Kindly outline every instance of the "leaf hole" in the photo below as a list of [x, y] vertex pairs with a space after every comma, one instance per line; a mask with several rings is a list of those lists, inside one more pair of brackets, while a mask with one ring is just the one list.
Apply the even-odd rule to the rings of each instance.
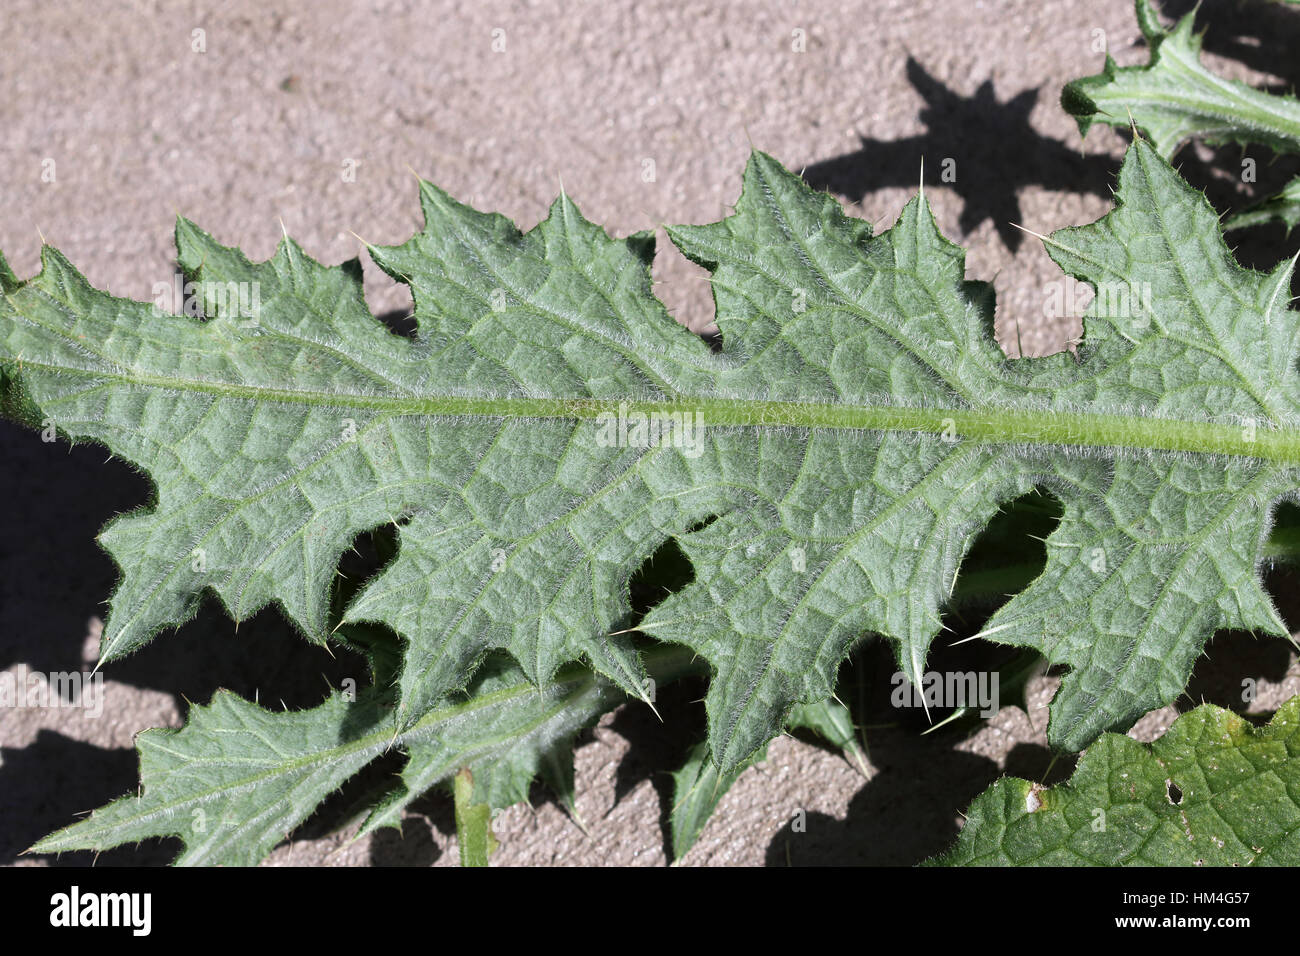
[[629, 597], [632, 608], [632, 622], [626, 626], [635, 627], [650, 609], [695, 580], [693, 565], [675, 538], [669, 538], [634, 572], [629, 581]]
[[1044, 487], [1038, 487], [1005, 504], [978, 535], [962, 562], [952, 593], [946, 624], [956, 630], [981, 625], [998, 608], [1042, 573], [1047, 561], [1046, 540], [1059, 524], [1063, 513], [1062, 501]]
[[[1041, 485], [1006, 503], [976, 536], [957, 572], [943, 616], [942, 637], [932, 645], [926, 660], [927, 679], [940, 678], [943, 687], [960, 682], [967, 689], [964, 707], [953, 695], [941, 695], [942, 701], [930, 701], [928, 714], [919, 706], [890, 706], [889, 719], [922, 732], [955, 714], [957, 718], [948, 729], [953, 732], [969, 729], [1004, 705], [1023, 705], [1027, 686], [1042, 671], [1042, 656], [1035, 648], [1009, 647], [982, 640], [964, 640], [978, 633], [997, 609], [1041, 574], [1047, 562], [1046, 538], [1057, 528], [1064, 510], [1060, 500]], [[973, 680], [975, 703], [969, 700]], [[992, 687], [997, 674], [997, 690]]]
[[719, 515], [713, 514], [695, 523], [688, 529], [687, 533], [695, 533], [703, 530], [709, 527], [719, 519]]
[[657, 249], [651, 269], [654, 295], [663, 303], [667, 311], [677, 322], [703, 338], [715, 352], [722, 350], [721, 335], [716, 326], [716, 306], [708, 270], [686, 258], [669, 239], [664, 238], [655, 245]]
[[365, 300], [372, 314], [396, 336], [411, 339], [416, 338], [418, 329], [414, 314], [415, 310], [413, 294], [409, 285], [393, 278], [377, 267], [364, 269], [364, 274], [357, 277], [362, 280]]

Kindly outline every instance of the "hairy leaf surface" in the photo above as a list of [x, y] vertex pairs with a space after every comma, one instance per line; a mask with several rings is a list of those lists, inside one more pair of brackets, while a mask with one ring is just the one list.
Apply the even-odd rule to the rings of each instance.
[[1152, 52], [1148, 65], [1121, 68], [1108, 55], [1103, 73], [1068, 83], [1062, 95], [1062, 105], [1075, 116], [1083, 134], [1098, 120], [1120, 128], [1136, 124], [1167, 158], [1188, 141], [1199, 138], [1211, 143], [1263, 143], [1280, 152], [1300, 152], [1300, 102], [1291, 96], [1271, 94], [1216, 75], [1201, 63], [1202, 38], [1194, 31], [1195, 11], [1184, 15], [1171, 30], [1164, 29], [1148, 0], [1135, 0], [1139, 23]]
[[[1149, 0], [1135, 0], [1138, 21], [1152, 53], [1148, 65], [1120, 68], [1108, 54], [1102, 73], [1071, 82], [1063, 89], [1062, 106], [1076, 118], [1082, 134], [1098, 121], [1118, 127], [1137, 126], [1168, 159], [1187, 142], [1196, 138], [1212, 144], [1265, 144], [1279, 153], [1300, 153], [1300, 101], [1293, 96], [1265, 92], [1215, 74], [1201, 63], [1202, 38], [1194, 30], [1196, 11], [1184, 15], [1170, 31], [1163, 27]], [[1300, 182], [1292, 182], [1283, 191], [1228, 219], [1227, 229], [1244, 228], [1277, 219], [1291, 229], [1300, 221]]]
[[340, 553], [358, 533], [396, 521], [401, 550], [347, 608], [346, 621], [385, 623], [406, 639], [393, 732], [409, 731], [472, 678], [487, 653], [506, 651], [527, 679], [543, 686], [566, 662], [582, 658], [623, 692], [645, 694], [646, 672], [629, 633], [628, 577], [671, 536], [693, 562], [695, 580], [649, 611], [638, 630], [696, 651], [713, 672], [707, 699], [710, 754], [727, 774], [772, 738], [793, 705], [826, 700], [852, 643], [873, 630], [893, 640], [901, 670], [918, 682], [966, 549], [1002, 504], [1043, 485], [1064, 503], [1043, 574], [999, 611], [985, 635], [1035, 649], [1071, 669], [1053, 706], [1051, 742], [1074, 750], [1179, 695], [1207, 637], [1225, 627], [1286, 633], [1257, 574], [1274, 503], [1297, 489], [1297, 314], [1288, 308], [1289, 265], [1265, 275], [1239, 268], [1223, 243], [1213, 210], [1143, 141], [1124, 160], [1116, 210], [1096, 224], [1060, 231], [1047, 245], [1063, 269], [1098, 286], [1081, 354], [1009, 361], [993, 341], [991, 289], [964, 278], [963, 252], [940, 235], [922, 195], [880, 237], [761, 152], [751, 157], [736, 214], [720, 223], [671, 229], [682, 251], [711, 269], [724, 348], [717, 354], [671, 319], [649, 291], [650, 237], [610, 238], [563, 197], [530, 233], [421, 185], [426, 229], [401, 246], [369, 250], [380, 266], [412, 286], [418, 330], [413, 341], [390, 334], [366, 312], [357, 262], [324, 268], [286, 237], [274, 259], [254, 264], [182, 220], [176, 229], [182, 266], [198, 280], [206, 321], [98, 293], [49, 246], [39, 275], [22, 283], [3, 269], [0, 328], [5, 407], [75, 438], [100, 441], [152, 475], [157, 503], [113, 522], [101, 537], [124, 573], [104, 630], [103, 657], [115, 658], [190, 616], [208, 589], [239, 619], [274, 601], [314, 640], [326, 638], [330, 584]]
[[[527, 799], [529, 786], [537, 774], [572, 783], [572, 739], [579, 731], [628, 698], [610, 682], [579, 666], [570, 666], [538, 688], [510, 661], [495, 657], [484, 666], [466, 691], [440, 703], [412, 727], [396, 737], [384, 701], [364, 691], [354, 702], [337, 693], [319, 706], [303, 711], [275, 713], [227, 692], [217, 693], [210, 706], [194, 706], [184, 728], [145, 731], [135, 741], [140, 755], [140, 794], [125, 796], [34, 845], [32, 853], [86, 849], [101, 850], [150, 837], [179, 836], [186, 845], [177, 865], [254, 865], [263, 858], [330, 794], [368, 763], [392, 747], [408, 754], [402, 781], [371, 811], [358, 836], [380, 826], [400, 826], [400, 811], [422, 793], [468, 769], [471, 791], [462, 798], [467, 807], [503, 808]], [[663, 682], [677, 678], [690, 663], [683, 650], [665, 647], [650, 654], [651, 669]]]

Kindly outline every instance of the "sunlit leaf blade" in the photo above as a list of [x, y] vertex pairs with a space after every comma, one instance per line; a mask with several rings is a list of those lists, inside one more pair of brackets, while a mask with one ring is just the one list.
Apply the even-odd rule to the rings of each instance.
[[[401, 781], [376, 807], [360, 828], [361, 835], [381, 826], [400, 827], [402, 811], [417, 797], [466, 766], [473, 772], [474, 802], [485, 804], [495, 811], [528, 800], [532, 780], [541, 773], [568, 809], [572, 810], [573, 766], [572, 742], [577, 733], [629, 698], [613, 684], [581, 666], [568, 667], [539, 687], [532, 684], [519, 666], [499, 657], [479, 671], [469, 689], [435, 710], [399, 739], [408, 756]], [[664, 647], [650, 651], [645, 658], [650, 672], [662, 684], [675, 680], [691, 667], [689, 654], [680, 648]]]
[[[960, 251], [938, 236], [923, 203], [911, 203], [894, 229], [872, 241], [826, 197], [810, 194], [771, 163], [752, 161], [736, 215], [720, 224], [671, 230], [682, 250], [712, 270], [723, 337], [760, 369], [772, 390], [804, 395], [805, 354], [823, 358], [841, 402], [869, 404], [885, 389], [895, 405], [944, 410], [953, 441], [890, 430], [878, 437], [816, 429], [798, 444], [778, 434], [756, 489], [773, 518], [734, 512], [681, 539], [697, 580], [653, 610], [642, 626], [653, 635], [689, 644], [718, 667], [709, 699], [712, 743], [744, 751], [770, 731], [757, 715], [785, 701], [829, 696], [831, 673], [805, 661], [839, 662], [854, 633], [874, 629], [896, 641], [900, 669], [917, 682], [967, 539], [956, 532], [981, 527], [999, 504], [1041, 483], [1065, 503], [1042, 576], [1003, 607], [983, 633], [994, 641], [1038, 648], [1052, 662], [1070, 665], [1048, 729], [1053, 743], [1073, 750], [1178, 696], [1209, 633], [1227, 627], [1287, 633], [1258, 580], [1259, 548], [1269, 524], [1268, 504], [1295, 491], [1294, 463], [1259, 453], [1264, 442], [1296, 440], [1296, 314], [1288, 309], [1290, 264], [1265, 275], [1240, 269], [1222, 241], [1214, 211], [1146, 143], [1131, 148], [1120, 175], [1117, 210], [1097, 224], [1063, 231], [1049, 240], [1049, 251], [1066, 270], [1101, 291], [1085, 319], [1086, 345], [1079, 363], [1060, 355], [1010, 364], [992, 349], [982, 291], [960, 280]], [[1026, 421], [1041, 415], [1054, 426], [1055, 443], [1027, 442]], [[1211, 433], [1236, 445], [1232, 457], [1205, 455]], [[720, 707], [748, 695], [761, 706]]]
[[1120, 68], [1108, 55], [1103, 73], [1071, 82], [1063, 89], [1062, 106], [1075, 117], [1083, 134], [1097, 121], [1119, 127], [1138, 126], [1167, 159], [1191, 138], [1213, 143], [1264, 144], [1280, 152], [1300, 152], [1300, 102], [1292, 96], [1271, 94], [1216, 75], [1200, 62], [1202, 39], [1194, 30], [1195, 12], [1184, 15], [1170, 31], [1164, 30], [1147, 0], [1137, 0], [1138, 17], [1152, 51], [1149, 65]]
[[[1213, 144], [1267, 145], [1279, 153], [1300, 153], [1300, 101], [1293, 95], [1266, 92], [1215, 74], [1201, 62], [1201, 37], [1194, 30], [1196, 11], [1184, 15], [1170, 31], [1165, 28], [1148, 0], [1136, 0], [1137, 17], [1152, 53], [1148, 65], [1121, 68], [1108, 56], [1102, 73], [1071, 82], [1063, 89], [1062, 104], [1076, 119], [1084, 135], [1095, 121], [1122, 128], [1136, 125], [1168, 159], [1188, 141], [1197, 139]], [[1300, 182], [1292, 182], [1283, 191], [1229, 217], [1226, 228], [1239, 229], [1275, 221], [1283, 223], [1289, 232], [1300, 220]]]
[[918, 682], [967, 547], [1004, 504], [1042, 486], [1063, 502], [1044, 573], [993, 617], [986, 637], [1035, 649], [1069, 669], [1048, 726], [1052, 743], [1072, 750], [1178, 696], [1205, 641], [1219, 627], [1286, 633], [1258, 579], [1273, 503], [1297, 491], [1297, 314], [1288, 308], [1290, 264], [1263, 275], [1235, 265], [1211, 208], [1143, 141], [1127, 153], [1112, 215], [1048, 240], [1064, 269], [1098, 286], [1081, 354], [1009, 361], [993, 340], [991, 289], [965, 279], [963, 252], [941, 235], [922, 195], [880, 237], [763, 153], [752, 155], [735, 215], [718, 224], [672, 228], [673, 241], [712, 272], [724, 348], [716, 354], [671, 319], [649, 291], [650, 238], [611, 239], [562, 197], [528, 234], [422, 184], [426, 229], [401, 247], [370, 249], [379, 264], [412, 286], [419, 331], [412, 341], [390, 334], [365, 311], [357, 263], [327, 269], [286, 239], [273, 259], [254, 265], [182, 220], [178, 249], [213, 317], [175, 316], [95, 291], [50, 247], [35, 279], [2, 281], [0, 339], [4, 408], [107, 446], [154, 477], [157, 504], [111, 523], [102, 539], [124, 571], [105, 630], [104, 657], [118, 656], [188, 616], [208, 589], [239, 619], [274, 601], [313, 639], [324, 640], [337, 557], [359, 533], [396, 523], [400, 551], [346, 608], [345, 621], [386, 624], [405, 639], [392, 734], [409, 731], [501, 650], [539, 687], [572, 661], [584, 661], [626, 694], [648, 695], [647, 673], [633, 639], [628, 579], [671, 536], [690, 560], [695, 578], [649, 611], [635, 629], [694, 651], [712, 672], [707, 701], [710, 752], [722, 774], [736, 770], [777, 733], [791, 708], [828, 699], [849, 648], [873, 630], [893, 641], [900, 670]]
[[[408, 755], [402, 783], [378, 802], [361, 828], [361, 835], [383, 825], [400, 826], [401, 810], [418, 795], [468, 769], [473, 779], [472, 804], [497, 809], [526, 799], [532, 776], [552, 763], [572, 765], [572, 738], [583, 727], [628, 698], [609, 681], [580, 666], [571, 666], [540, 687], [531, 683], [516, 664], [496, 658], [477, 675], [469, 691], [442, 702], [411, 728], [395, 737], [385, 705], [364, 691], [355, 701], [336, 693], [315, 709], [275, 713], [224, 691], [217, 694], [209, 706], [194, 706], [181, 730], [149, 730], [136, 737], [140, 758], [140, 793], [123, 797], [34, 845], [32, 853], [106, 849], [150, 837], [179, 836], [185, 845], [177, 864], [253, 865], [263, 858], [330, 794], [370, 761], [393, 748]], [[652, 672], [663, 682], [673, 681], [692, 665], [683, 649], [664, 647], [646, 655]]]

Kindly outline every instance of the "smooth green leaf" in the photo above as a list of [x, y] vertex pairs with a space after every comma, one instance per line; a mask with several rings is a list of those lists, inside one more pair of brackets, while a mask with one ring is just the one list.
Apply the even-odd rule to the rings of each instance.
[[1207, 704], [1179, 717], [1164, 735], [1149, 746], [1117, 734], [1105, 734], [1088, 749], [1068, 782], [1048, 789], [1019, 778], [1003, 778], [975, 800], [954, 849], [930, 862], [939, 865], [1193, 866], [1300, 865], [1300, 696], [1288, 702], [1266, 727], [1255, 729], [1241, 716]]

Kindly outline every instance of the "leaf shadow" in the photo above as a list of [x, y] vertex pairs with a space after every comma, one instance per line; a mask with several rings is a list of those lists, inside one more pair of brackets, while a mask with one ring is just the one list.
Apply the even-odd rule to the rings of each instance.
[[[770, 842], [766, 854], [767, 866], [911, 866], [950, 848], [960, 831], [958, 814], [1003, 773], [996, 762], [986, 757], [904, 734], [888, 733], [872, 737], [872, 760], [879, 770], [853, 797], [843, 820], [818, 812], [795, 813]], [[1067, 768], [1059, 763], [1044, 777], [1052, 757], [1046, 747], [1018, 743], [1007, 757], [1005, 773], [1054, 783]]]
[[64, 441], [45, 443], [38, 432], [6, 420], [0, 422], [0, 453], [6, 464], [0, 471], [0, 499], [5, 502], [6, 535], [0, 546], [0, 668], [20, 661], [41, 672], [80, 670], [84, 664], [83, 647], [91, 618], [106, 612], [101, 602], [112, 589], [117, 575], [112, 560], [95, 542], [96, 535], [111, 516], [145, 504], [150, 491], [148, 481], [119, 459], [105, 463], [108, 453], [102, 448], [84, 443], [71, 447]]
[[53, 730], [41, 729], [30, 744], [21, 748], [0, 748], [0, 829], [0, 866], [11, 865], [19, 860], [41, 861], [51, 866], [159, 866], [169, 864], [181, 850], [179, 839], [150, 839], [138, 845], [127, 845], [97, 854], [87, 851], [19, 856], [39, 839], [78, 820], [84, 814], [136, 789], [138, 760], [133, 748], [106, 748], [79, 741]]
[[[1260, 682], [1280, 683], [1288, 677], [1296, 660], [1296, 651], [1289, 642], [1272, 636], [1262, 636], [1243, 631], [1223, 631], [1215, 634], [1196, 663], [1185, 691], [1173, 705], [1182, 714], [1203, 703], [1209, 703], [1241, 714], [1258, 723], [1266, 723], [1273, 715], [1250, 713]], [[1264, 586], [1274, 601], [1289, 631], [1294, 635], [1300, 625], [1300, 569], [1279, 565], [1265, 573]]]
[[[41, 673], [89, 671], [96, 661], [92, 646], [88, 656], [88, 620], [105, 614], [104, 597], [112, 592], [118, 575], [112, 560], [94, 539], [111, 517], [150, 503], [148, 481], [120, 460], [105, 461], [106, 451], [94, 444], [43, 443], [38, 433], [9, 422], [0, 422], [0, 451], [7, 463], [0, 471], [0, 500], [5, 500], [8, 533], [0, 550], [0, 668], [22, 663]], [[183, 710], [187, 701], [206, 702], [219, 687], [253, 700], [264, 688], [274, 693], [267, 701], [297, 708], [315, 705], [347, 676], [366, 684], [365, 662], [341, 647], [328, 648], [305, 641], [277, 609], [268, 608], [236, 626], [215, 598], [208, 595], [193, 618], [174, 631], [166, 631], [129, 657], [103, 665], [104, 680], [169, 693]]]
[[1007, 249], [1016, 251], [1024, 237], [1012, 224], [1023, 222], [1018, 191], [1031, 184], [1051, 190], [1109, 196], [1119, 163], [1107, 155], [1083, 155], [1080, 145], [1068, 144], [1043, 135], [1031, 126], [1030, 115], [1039, 99], [1039, 89], [1027, 89], [1002, 102], [998, 99], [991, 80], [985, 80], [972, 95], [964, 96], [948, 87], [910, 55], [906, 67], [909, 80], [925, 104], [919, 115], [927, 131], [911, 137], [889, 141], [862, 136], [859, 150], [808, 165], [801, 175], [811, 185], [859, 203], [869, 192], [884, 187], [916, 187], [924, 159], [926, 184], [951, 187], [964, 203], [958, 224], [966, 235], [989, 220]]
[[[926, 710], [908, 703], [900, 707], [893, 694], [891, 676], [897, 673], [893, 650], [885, 640], [862, 644], [841, 675], [839, 697], [851, 703], [856, 723], [867, 728], [866, 738], [872, 775], [852, 797], [842, 821], [824, 813], [791, 808], [790, 817], [768, 845], [765, 862], [770, 866], [912, 866], [949, 848], [958, 836], [961, 815], [976, 796], [1005, 774], [1051, 784], [1067, 778], [1074, 768], [1074, 754], [1055, 754], [1043, 744], [1019, 742], [999, 762], [983, 750], [987, 744], [971, 739], [984, 723], [973, 717], [936, 727], [954, 711], [950, 706]], [[927, 669], [942, 674], [959, 672], [979, 674], [1002, 670], [1008, 663], [1010, 649], [982, 641], [936, 644], [927, 660]], [[958, 636], [976, 632], [993, 609], [968, 616], [963, 623], [951, 614], [944, 618]], [[1002, 694], [999, 704], [1020, 706], [1020, 700]]]
[[1278, 91], [1300, 84], [1300, 59], [1295, 55], [1300, 43], [1300, 18], [1295, 10], [1282, 3], [1243, 3], [1238, 0], [1167, 0], [1159, 6], [1166, 24], [1174, 22], [1193, 10], [1197, 10], [1196, 31], [1204, 33], [1203, 48], [1210, 53], [1233, 59], [1254, 70], [1281, 78], [1283, 82]]
[[681, 767], [693, 745], [705, 737], [706, 719], [703, 700], [708, 684], [703, 678], [688, 677], [661, 689], [656, 696], [655, 705], [658, 716], [643, 704], [633, 702], [619, 708], [606, 727], [626, 739], [629, 746], [627, 753], [620, 759], [615, 774], [615, 806], [644, 781], [648, 781], [656, 792], [660, 809], [659, 826], [665, 849], [671, 856], [672, 839], [670, 816], [674, 803], [674, 787], [671, 773]]

